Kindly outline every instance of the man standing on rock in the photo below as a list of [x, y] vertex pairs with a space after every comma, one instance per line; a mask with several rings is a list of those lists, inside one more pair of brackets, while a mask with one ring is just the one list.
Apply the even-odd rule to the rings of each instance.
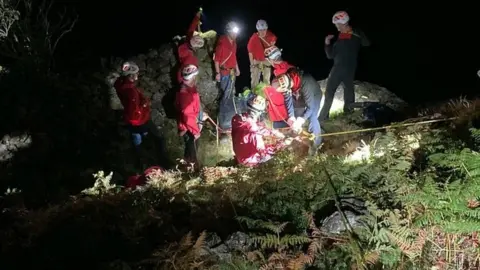
[[168, 159], [164, 138], [161, 132], [151, 119], [151, 103], [136, 86], [135, 83], [138, 79], [139, 68], [134, 62], [125, 62], [122, 66], [122, 75], [114, 82], [114, 87], [119, 98], [124, 108], [124, 113], [123, 117], [131, 136], [139, 164], [143, 167], [142, 156], [140, 153], [140, 148], [144, 136], [150, 133], [155, 136], [158, 149], [158, 153], [160, 157], [160, 165], [164, 168], [169, 168], [171, 164]]
[[233, 22], [229, 22], [226, 26], [226, 35], [221, 36], [219, 37], [213, 58], [216, 72], [215, 79], [219, 83], [220, 93], [219, 116], [219, 123], [220, 131], [222, 134], [222, 141], [224, 141], [226, 137], [231, 131], [231, 118], [236, 114], [234, 101], [235, 91], [235, 78], [241, 74], [238, 66], [236, 54], [237, 49], [236, 38], [240, 28]]
[[193, 163], [198, 167], [197, 152], [198, 147], [197, 142], [201, 134], [202, 123], [208, 119], [208, 115], [204, 113], [201, 107], [200, 96], [197, 90], [196, 84], [196, 80], [198, 73], [198, 68], [193, 65], [187, 65], [182, 72], [183, 82], [176, 96], [176, 107], [178, 112], [177, 121], [179, 135], [183, 137], [185, 144], [184, 158], [187, 163]]
[[190, 25], [189, 29], [188, 29], [185, 42], [181, 44], [178, 48], [179, 64], [179, 68], [177, 74], [177, 79], [180, 84], [183, 82], [182, 73], [183, 68], [189, 65], [194, 65], [198, 67], [198, 59], [195, 54], [195, 50], [196, 50], [204, 46], [204, 39], [198, 35], [194, 35], [195, 31], [199, 25], [202, 12], [201, 8], [197, 13]]
[[258, 20], [256, 26], [258, 32], [253, 34], [250, 38], [247, 46], [250, 64], [251, 80], [251, 86], [252, 90], [260, 81], [260, 77], [261, 75], [264, 83], [270, 84], [271, 70], [271, 64], [266, 60], [265, 55], [265, 50], [275, 45], [277, 38], [272, 32], [268, 30], [268, 23], [264, 20]]
[[329, 112], [333, 102], [334, 95], [339, 85], [343, 82], [344, 86], [344, 112], [347, 113], [351, 111], [350, 105], [355, 102], [354, 83], [354, 78], [357, 64], [358, 52], [362, 46], [369, 46], [370, 42], [362, 31], [358, 29], [353, 29], [349, 24], [349, 15], [344, 11], [339, 11], [333, 15], [332, 22], [336, 27], [339, 32], [339, 34], [333, 45], [331, 41], [335, 35], [328, 35], [325, 39], [325, 51], [328, 59], [333, 59], [334, 63], [327, 81], [325, 96], [325, 100], [320, 115], [321, 122], [329, 117]]

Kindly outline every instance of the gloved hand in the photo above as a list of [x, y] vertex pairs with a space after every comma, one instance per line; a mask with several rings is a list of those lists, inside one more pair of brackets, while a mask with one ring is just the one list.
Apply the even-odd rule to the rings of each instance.
[[280, 139], [284, 139], [285, 137], [285, 135], [284, 134], [277, 130], [273, 130], [272, 132], [274, 136]]
[[209, 119], [209, 115], [205, 112], [203, 112], [202, 122], [203, 121], [204, 122], [208, 120]]
[[288, 146], [293, 142], [294, 138], [288, 137], [290, 138], [285, 139], [284, 142], [285, 145]]
[[215, 80], [218, 82], [220, 82], [221, 77], [220, 73], [216, 73]]
[[287, 123], [291, 128], [296, 120], [295, 117], [291, 117], [287, 120]]
[[295, 121], [292, 126], [292, 130], [297, 133], [300, 133], [302, 131], [302, 127], [305, 122], [305, 119], [301, 117], [298, 117]]
[[330, 45], [332, 37], [333, 39], [334, 37], [334, 35], [329, 35], [325, 37], [325, 43], [326, 45]]

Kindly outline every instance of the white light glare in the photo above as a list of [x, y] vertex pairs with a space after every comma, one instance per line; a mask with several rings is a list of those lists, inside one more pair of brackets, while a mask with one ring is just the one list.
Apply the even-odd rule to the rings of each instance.
[[239, 28], [235, 26], [234, 28], [233, 26], [232, 32], [236, 34], [238, 34], [239, 30]]

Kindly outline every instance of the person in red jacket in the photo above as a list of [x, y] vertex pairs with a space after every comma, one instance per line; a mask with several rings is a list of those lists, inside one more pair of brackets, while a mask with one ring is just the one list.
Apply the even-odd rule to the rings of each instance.
[[271, 76], [271, 64], [266, 60], [265, 55], [265, 50], [275, 45], [277, 38], [272, 32], [268, 30], [268, 23], [264, 20], [258, 20], [256, 26], [258, 32], [253, 34], [250, 38], [247, 46], [250, 63], [251, 83], [251, 88], [253, 88], [258, 84], [260, 80], [260, 76], [262, 76], [263, 82], [269, 84]]
[[177, 123], [179, 134], [184, 139], [185, 145], [184, 159], [188, 162], [198, 164], [197, 157], [197, 146], [196, 142], [201, 134], [202, 126], [202, 122], [208, 119], [208, 115], [202, 111], [199, 94], [196, 85], [196, 80], [198, 73], [198, 68], [193, 65], [188, 65], [183, 69], [182, 74], [183, 82], [176, 96], [176, 105], [178, 113]]
[[[155, 136], [159, 153], [161, 160], [161, 164], [166, 168], [171, 165], [168, 160], [165, 145], [165, 141], [161, 132], [151, 119], [151, 103], [149, 99], [145, 97], [135, 84], [138, 79], [139, 66], [132, 62], [127, 62], [122, 65], [122, 75], [114, 82], [114, 87], [119, 98], [124, 108], [124, 112], [123, 117], [131, 134], [133, 143], [136, 150], [136, 154], [139, 155], [140, 147], [144, 136], [150, 133]], [[141, 163], [141, 154], [138, 159]]]
[[294, 68], [296, 67], [292, 65], [282, 59], [282, 55], [281, 51], [278, 47], [274, 46], [267, 48], [264, 53], [266, 58], [271, 64], [273, 68], [273, 72], [275, 77], [277, 77], [282, 74], [286, 73], [290, 68]]
[[236, 56], [237, 48], [236, 38], [239, 31], [238, 26], [233, 22], [229, 22], [226, 26], [226, 35], [219, 36], [213, 58], [214, 62], [216, 75], [215, 78], [219, 84], [220, 92], [219, 117], [219, 125], [222, 136], [222, 143], [231, 129], [231, 120], [235, 113], [235, 107], [233, 98], [235, 94], [235, 78], [240, 75], [240, 70], [238, 65]]
[[[288, 112], [286, 107], [284, 94], [279, 92], [272, 86], [264, 83], [259, 83], [254, 89], [254, 94], [260, 95], [266, 99], [267, 105], [267, 111], [268, 117], [271, 122], [274, 129], [289, 127], [288, 122]], [[292, 124], [296, 119], [290, 119]]]
[[194, 51], [204, 46], [205, 41], [202, 37], [198, 35], [194, 35], [197, 28], [199, 26], [202, 12], [201, 8], [197, 13], [190, 25], [189, 29], [188, 29], [185, 42], [178, 47], [179, 67], [177, 74], [177, 79], [180, 84], [183, 82], [182, 73], [183, 68], [188, 65], [194, 65], [198, 67], [198, 59]]
[[235, 160], [240, 164], [247, 166], [255, 166], [271, 159], [275, 153], [286, 145], [290, 144], [292, 140], [288, 139], [284, 142], [277, 145], [266, 145], [263, 139], [263, 136], [274, 136], [280, 139], [284, 139], [285, 138], [283, 134], [275, 130], [270, 130], [266, 128], [264, 124], [259, 121], [259, 117], [265, 110], [266, 106], [266, 102], [264, 98], [257, 95], [248, 101], [248, 111], [242, 114], [236, 114], [232, 119], [232, 138], [233, 148], [235, 155]]

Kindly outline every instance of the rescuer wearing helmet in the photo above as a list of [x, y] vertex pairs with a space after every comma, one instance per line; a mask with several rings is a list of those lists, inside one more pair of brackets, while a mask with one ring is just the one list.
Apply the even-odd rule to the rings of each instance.
[[132, 62], [125, 62], [122, 66], [121, 76], [114, 82], [114, 87], [119, 98], [124, 108], [124, 113], [123, 118], [131, 135], [133, 144], [138, 158], [139, 166], [143, 166], [141, 151], [140, 148], [144, 136], [150, 133], [156, 138], [157, 146], [161, 164], [163, 168], [168, 168], [171, 164], [168, 160], [165, 145], [165, 141], [161, 132], [151, 119], [151, 102], [137, 87], [134, 83], [138, 80], [139, 66]]
[[[285, 101], [289, 118], [288, 123], [294, 132], [300, 133], [302, 131], [302, 127], [306, 120], [309, 120], [309, 132], [314, 134], [315, 138], [311, 146], [309, 151], [311, 155], [315, 154], [321, 144], [321, 130], [320, 123], [318, 119], [322, 97], [322, 92], [320, 87], [316, 80], [311, 75], [296, 68], [291, 68], [285, 73], [275, 78], [271, 85], [276, 88], [278, 92], [284, 93]], [[302, 115], [296, 118], [295, 115]]]
[[202, 111], [200, 100], [200, 96], [197, 90], [196, 79], [199, 71], [197, 67], [193, 65], [187, 65], [182, 71], [182, 75], [183, 81], [179, 91], [176, 93], [176, 106], [178, 114], [177, 117], [177, 123], [179, 134], [184, 139], [185, 145], [184, 159], [189, 163], [193, 163], [198, 166], [197, 151], [198, 146], [196, 142], [201, 135], [202, 125], [203, 122], [208, 119], [208, 115]]
[[263, 138], [263, 136], [274, 136], [280, 139], [284, 139], [285, 138], [283, 134], [277, 131], [267, 129], [263, 123], [259, 119], [260, 115], [265, 111], [266, 105], [266, 100], [260, 96], [256, 95], [248, 101], [247, 105], [248, 111], [242, 114], [236, 114], [232, 119], [232, 137], [233, 149], [235, 154], [235, 158], [238, 163], [247, 166], [255, 166], [261, 163], [268, 161], [283, 145], [287, 145], [291, 143], [291, 139], [286, 140], [283, 144], [276, 145], [265, 145]]
[[215, 76], [216, 81], [219, 82], [220, 93], [219, 116], [219, 123], [220, 131], [222, 134], [222, 141], [229, 132], [230, 134], [231, 126], [231, 120], [236, 111], [233, 102], [233, 98], [235, 94], [235, 78], [240, 75], [239, 65], [238, 67], [236, 52], [237, 52], [237, 46], [236, 39], [239, 32], [239, 27], [233, 22], [229, 22], [226, 26], [226, 34], [219, 37], [217, 43], [214, 56], [213, 57], [216, 75]]
[[369, 46], [370, 42], [362, 31], [358, 29], [353, 29], [349, 24], [349, 15], [344, 11], [338, 11], [333, 15], [332, 22], [336, 27], [339, 32], [336, 41], [332, 44], [333, 35], [328, 35], [325, 39], [325, 51], [328, 59], [333, 59], [334, 63], [327, 81], [325, 96], [325, 100], [320, 115], [320, 121], [328, 119], [335, 92], [342, 81], [344, 85], [344, 112], [351, 111], [350, 105], [355, 102], [354, 83], [353, 84], [357, 64], [358, 52], [362, 46]]
[[195, 31], [197, 28], [199, 26], [202, 12], [201, 8], [197, 13], [190, 25], [189, 29], [188, 29], [186, 38], [185, 42], [181, 44], [178, 48], [179, 64], [179, 68], [177, 74], [177, 79], [180, 84], [182, 83], [183, 79], [181, 74], [184, 67], [188, 65], [194, 65], [198, 67], [198, 60], [195, 54], [195, 50], [203, 47], [205, 42], [203, 38], [199, 35], [195, 35]]
[[265, 50], [275, 45], [277, 38], [268, 28], [268, 23], [264, 20], [258, 20], [256, 24], [257, 32], [253, 34], [250, 38], [247, 46], [250, 63], [251, 83], [251, 88], [254, 88], [260, 81], [260, 77], [261, 75], [264, 83], [270, 84], [271, 72], [271, 64], [266, 59], [265, 54]]

